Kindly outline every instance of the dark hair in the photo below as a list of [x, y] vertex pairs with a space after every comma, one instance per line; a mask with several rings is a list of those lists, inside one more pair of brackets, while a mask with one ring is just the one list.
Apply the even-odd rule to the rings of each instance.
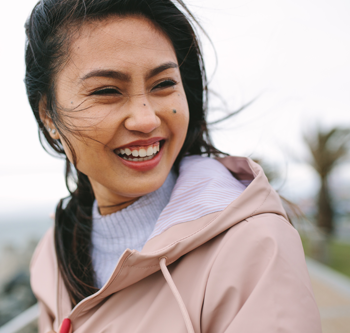
[[[37, 3], [25, 25], [27, 39], [25, 56], [26, 66], [25, 82], [28, 98], [39, 127], [39, 136], [41, 144], [47, 151], [50, 146], [56, 153], [66, 158], [66, 184], [71, 196], [66, 200], [62, 199], [57, 206], [55, 218], [55, 245], [58, 265], [73, 305], [98, 290], [94, 286], [94, 271], [92, 266], [90, 253], [91, 241], [91, 219], [94, 194], [87, 176], [75, 168], [76, 159], [73, 147], [68, 144], [73, 156], [73, 166], [68, 159], [60, 140], [52, 140], [39, 115], [39, 105], [52, 121], [62, 137], [65, 138], [61, 130], [66, 128], [55, 97], [55, 77], [66, 60], [72, 35], [84, 22], [104, 19], [113, 15], [123, 16], [136, 15], [149, 19], [169, 37], [173, 44], [177, 58], [190, 113], [188, 132], [183, 146], [174, 164], [176, 171], [184, 155], [217, 155], [221, 153], [211, 145], [206, 123], [207, 99], [207, 80], [201, 50], [192, 23], [198, 24], [183, 2], [176, 0], [184, 13], [170, 0], [42, 0]], [[73, 177], [77, 187], [71, 191], [68, 183]]]

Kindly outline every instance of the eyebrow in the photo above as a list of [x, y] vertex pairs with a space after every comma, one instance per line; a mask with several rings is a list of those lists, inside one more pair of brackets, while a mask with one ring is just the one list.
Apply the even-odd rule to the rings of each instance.
[[149, 71], [146, 76], [146, 79], [148, 79], [168, 69], [174, 68], [178, 68], [178, 65], [175, 63], [170, 61], [170, 62], [165, 63]]
[[97, 69], [99, 70], [94, 70], [88, 73], [81, 78], [81, 81], [83, 81], [93, 77], [101, 77], [117, 79], [123, 81], [127, 81], [127, 82], [131, 81], [131, 79], [130, 75], [124, 73], [119, 71], [111, 70], [101, 70]]
[[[130, 82], [132, 77], [128, 74], [119, 71], [111, 70], [103, 70], [97, 69], [99, 70], [94, 70], [88, 73], [81, 78], [81, 81], [83, 81], [93, 77], [102, 77], [116, 79], [122, 81]], [[168, 69], [174, 68], [178, 68], [178, 65], [175, 63], [170, 61], [150, 70], [146, 75], [146, 79], [148, 79], [155, 76]]]

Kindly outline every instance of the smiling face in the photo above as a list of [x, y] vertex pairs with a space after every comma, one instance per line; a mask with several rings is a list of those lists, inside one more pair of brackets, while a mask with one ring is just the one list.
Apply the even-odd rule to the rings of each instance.
[[[77, 155], [77, 169], [88, 176], [102, 214], [109, 214], [125, 207], [141, 196], [156, 190], [163, 184], [181, 148], [186, 137], [189, 119], [189, 110], [173, 45], [167, 36], [154, 26], [149, 20], [139, 17], [112, 17], [102, 22], [85, 23], [79, 31], [79, 36], [72, 40], [69, 60], [56, 77], [56, 98], [63, 111], [59, 111], [63, 121], [72, 131], [61, 130], [72, 145]], [[61, 139], [67, 155], [72, 160], [68, 144], [59, 135], [50, 133], [55, 139]]]

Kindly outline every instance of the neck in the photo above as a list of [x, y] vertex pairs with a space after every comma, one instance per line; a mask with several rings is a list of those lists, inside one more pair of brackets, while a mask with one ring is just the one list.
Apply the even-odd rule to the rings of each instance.
[[110, 195], [112, 194], [104, 189], [100, 184], [89, 178], [91, 185], [93, 189], [96, 201], [97, 201], [99, 213], [102, 215], [108, 215], [120, 211], [125, 208], [132, 204], [140, 198], [140, 195], [133, 197], [127, 197], [116, 194]]
[[99, 200], [97, 197], [96, 199], [98, 203], [98, 209], [100, 214], [103, 215], [107, 215], [112, 214], [125, 208], [132, 204], [140, 198], [133, 198], [127, 201], [121, 203], [115, 204], [108, 204], [103, 202], [103, 200]]

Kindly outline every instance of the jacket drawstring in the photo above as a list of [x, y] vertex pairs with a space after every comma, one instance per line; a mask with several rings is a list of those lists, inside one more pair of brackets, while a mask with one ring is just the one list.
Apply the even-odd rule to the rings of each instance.
[[181, 311], [187, 330], [188, 333], [194, 333], [194, 331], [192, 323], [185, 305], [177, 288], [167, 268], [166, 263], [166, 259], [167, 258], [164, 257], [160, 258], [160, 267], [165, 279], [167, 282], [174, 296], [177, 301]]

